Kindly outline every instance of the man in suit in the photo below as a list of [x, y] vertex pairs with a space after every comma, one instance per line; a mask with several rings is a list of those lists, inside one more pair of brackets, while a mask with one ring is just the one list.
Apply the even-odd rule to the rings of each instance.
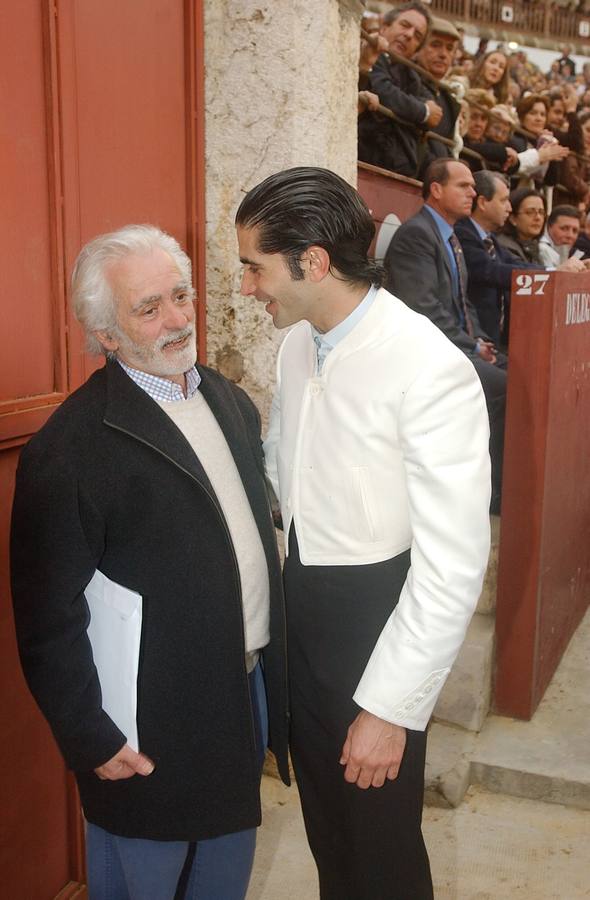
[[[471, 216], [460, 220], [456, 223], [455, 232], [461, 244], [468, 274], [468, 298], [476, 310], [481, 324], [496, 346], [508, 344], [508, 325], [512, 272], [517, 269], [542, 269], [543, 267], [524, 261], [500, 245], [494, 234], [503, 226], [511, 211], [508, 181], [500, 172], [481, 171], [474, 174], [475, 197], [473, 198]], [[585, 265], [579, 259], [571, 259], [556, 267], [562, 271], [576, 272], [585, 270]]]
[[386, 13], [383, 19], [381, 34], [388, 42], [389, 52], [381, 55], [373, 66], [369, 76], [369, 89], [379, 97], [379, 102], [410, 126], [398, 124], [378, 113], [366, 112], [360, 116], [358, 122], [359, 144], [359, 159], [407, 176], [415, 176], [419, 168], [417, 135], [420, 129], [434, 127], [439, 123], [442, 116], [442, 109], [431, 97], [424, 95], [423, 86], [419, 75], [403, 63], [412, 57], [425, 40], [430, 22], [430, 13], [427, 7], [418, 0], [410, 0], [401, 6]]
[[429, 318], [469, 359], [480, 378], [486, 399], [490, 422], [490, 451], [492, 466], [492, 512], [497, 513], [500, 509], [506, 390], [506, 357], [497, 351], [493, 341], [481, 326], [477, 313], [468, 296], [466, 267], [460, 245], [453, 229], [456, 222], [470, 212], [475, 193], [473, 174], [463, 162], [439, 159], [432, 162], [424, 175], [423, 188], [424, 205], [419, 212], [399, 227], [392, 240], [384, 260], [388, 288], [409, 306]]
[[243, 899], [246, 892], [260, 817], [259, 784], [268, 724], [280, 771], [288, 781], [284, 619], [280, 573], [264, 479], [258, 412], [243, 391], [196, 362], [194, 294], [190, 261], [174, 238], [151, 226], [129, 226], [94, 239], [79, 254], [72, 280], [73, 304], [93, 349], [107, 354], [106, 365], [74, 392], [22, 452], [17, 478], [12, 528], [12, 584], [19, 649], [27, 683], [50, 725], [67, 764], [75, 772], [87, 822], [88, 883], [91, 900]]
[[243, 266], [242, 293], [262, 303], [278, 329], [294, 325], [279, 350], [276, 391], [265, 448], [267, 470], [280, 500], [287, 547], [285, 571], [291, 694], [291, 752], [301, 797], [308, 838], [318, 866], [321, 900], [431, 900], [432, 884], [421, 829], [426, 729], [434, 704], [457, 654], [479, 594], [487, 560], [489, 536], [489, 488], [488, 425], [483, 395], [472, 365], [437, 329], [379, 286], [382, 270], [366, 256], [375, 230], [369, 211], [359, 195], [341, 178], [324, 169], [301, 167], [273, 175], [247, 193], [235, 217]]

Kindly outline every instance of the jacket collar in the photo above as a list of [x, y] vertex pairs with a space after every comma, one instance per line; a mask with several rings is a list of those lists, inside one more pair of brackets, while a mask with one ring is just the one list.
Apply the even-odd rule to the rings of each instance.
[[[222, 511], [208, 477], [196, 454], [184, 436], [160, 406], [128, 376], [116, 361], [106, 361], [107, 399], [104, 420], [105, 424], [122, 432], [152, 448], [195, 480], [210, 494], [222, 516]], [[206, 367], [196, 365], [202, 380], [199, 388], [213, 413], [226, 439], [260, 530], [268, 530], [270, 515], [264, 487], [261, 446], [256, 447], [251, 444], [250, 434], [229, 384], [219, 375]]]
[[124, 433], [152, 448], [200, 483], [208, 491], [212, 493], [211, 485], [201, 464], [187, 441], [172, 421], [154, 400], [130, 378], [116, 361], [107, 360], [106, 367], [107, 401], [103, 420], [106, 425]]

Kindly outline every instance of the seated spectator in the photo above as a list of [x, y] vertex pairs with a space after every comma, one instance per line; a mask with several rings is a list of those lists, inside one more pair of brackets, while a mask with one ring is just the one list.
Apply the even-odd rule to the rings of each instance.
[[505, 53], [498, 50], [486, 52], [477, 63], [470, 78], [470, 88], [482, 88], [490, 93], [495, 103], [506, 103], [509, 99], [509, 78], [508, 59]]
[[580, 229], [580, 222], [578, 210], [572, 206], [565, 205], [554, 207], [548, 218], [546, 228], [539, 241], [539, 253], [544, 266], [557, 267], [567, 259], [570, 251], [578, 237]]
[[550, 131], [546, 130], [547, 114], [549, 102], [546, 96], [538, 94], [529, 94], [521, 99], [516, 107], [522, 132], [512, 135], [511, 146], [519, 153], [519, 166], [516, 187], [530, 187], [556, 184], [558, 177], [558, 169], [554, 162], [568, 157], [569, 149], [561, 145]]
[[[463, 142], [467, 148], [474, 151], [484, 157], [486, 168], [505, 172], [509, 170], [513, 171], [518, 165], [517, 151], [507, 145], [514, 121], [510, 108], [504, 104], [500, 103], [491, 108], [487, 114], [487, 120], [484, 133], [478, 141], [470, 140], [469, 136], [479, 135], [482, 119], [481, 111], [476, 118], [476, 126], [467, 130], [468, 138]], [[477, 172], [485, 167], [481, 165], [473, 165], [467, 160], [473, 172]], [[472, 95], [477, 91], [469, 91], [467, 96]]]
[[[490, 164], [490, 168], [499, 169], [512, 174], [518, 170], [519, 164], [517, 151], [508, 143], [512, 135], [516, 120], [511, 108], [506, 104], [498, 104], [490, 110], [490, 116], [485, 135], [487, 146], [484, 153]], [[504, 165], [498, 166], [496, 161], [500, 152], [504, 154], [505, 160]]]
[[552, 88], [547, 95], [548, 103], [546, 119], [546, 125], [555, 133], [567, 130], [566, 110], [565, 103], [564, 89], [560, 87], [558, 88]]
[[[583, 216], [590, 205], [590, 162], [586, 157], [590, 157], [590, 111], [584, 111], [572, 126], [572, 142], [574, 151], [561, 164], [558, 183], [554, 198], [556, 205], [574, 205]], [[573, 140], [579, 134], [578, 141]]]
[[579, 100], [578, 96], [571, 86], [566, 85], [561, 88], [553, 89], [548, 93], [549, 107], [547, 117], [547, 126], [561, 144], [576, 152], [583, 152], [583, 139], [577, 113]]
[[510, 201], [512, 210], [503, 228], [497, 235], [498, 243], [524, 262], [542, 265], [539, 253], [538, 240], [544, 229], [546, 210], [543, 196], [533, 188], [517, 188], [510, 193]]
[[587, 213], [584, 219], [583, 228], [580, 232], [570, 252], [574, 252], [577, 250], [582, 251], [582, 255], [580, 258], [584, 260], [590, 260], [590, 213]]
[[369, 91], [370, 81], [370, 75], [373, 66], [381, 54], [387, 50], [387, 41], [377, 33], [369, 33], [361, 31], [361, 43], [359, 59], [358, 98], [358, 115], [367, 110], [377, 111], [379, 104], [379, 96]]
[[473, 172], [478, 171], [490, 165], [500, 169], [506, 165], [508, 158], [508, 154], [505, 148], [497, 144], [493, 144], [485, 139], [485, 135], [488, 125], [493, 102], [488, 92], [482, 89], [469, 89], [464, 96], [469, 108], [469, 118], [467, 131], [463, 139], [464, 149], [478, 154], [484, 158], [484, 162], [466, 153], [461, 154], [461, 159], [470, 167]]
[[[497, 172], [483, 171], [474, 175], [476, 195], [473, 199], [471, 216], [458, 221], [455, 226], [455, 232], [461, 243], [468, 274], [468, 296], [472, 305], [477, 311], [480, 324], [496, 346], [506, 347], [508, 343], [508, 323], [512, 272], [517, 269], [540, 269], [537, 264], [524, 261], [500, 245], [495, 235], [505, 223], [511, 210], [507, 178]], [[566, 271], [583, 271], [586, 267], [576, 258], [564, 262], [559, 268]]]
[[455, 226], [455, 232], [461, 244], [468, 273], [468, 297], [477, 312], [480, 325], [496, 346], [507, 346], [507, 326], [512, 271], [518, 268], [537, 268], [534, 264], [525, 262], [501, 246], [495, 235], [504, 224], [511, 210], [507, 178], [498, 172], [482, 171], [474, 174], [475, 195], [472, 202], [471, 216], [459, 220]]
[[414, 70], [403, 64], [403, 60], [412, 58], [426, 38], [431, 18], [429, 10], [418, 0], [408, 2], [384, 15], [381, 34], [388, 41], [388, 52], [381, 55], [373, 67], [369, 77], [370, 90], [379, 97], [380, 103], [413, 127], [405, 127], [378, 113], [366, 112], [359, 117], [359, 159], [414, 178], [418, 170], [418, 147], [417, 134], [419, 129], [435, 127], [442, 117], [442, 109], [431, 98], [423, 98], [423, 89], [420, 77]]
[[[416, 62], [431, 76], [430, 80], [422, 76], [423, 96], [432, 100], [442, 109], [442, 117], [439, 123], [430, 130], [445, 138], [455, 140], [456, 124], [461, 104], [454, 94], [441, 80], [445, 78], [449, 70], [460, 39], [459, 33], [453, 24], [441, 18], [432, 17], [429, 33], [416, 56]], [[431, 139], [428, 143], [428, 153], [422, 167], [423, 171], [432, 159], [439, 157], [450, 157], [453, 151], [444, 143]]]
[[482, 327], [467, 294], [467, 274], [461, 249], [453, 229], [455, 222], [470, 212], [473, 195], [473, 175], [465, 164], [456, 160], [436, 159], [427, 169], [423, 182], [424, 207], [398, 228], [386, 253], [384, 262], [388, 288], [409, 306], [431, 319], [472, 362], [481, 380], [490, 418], [490, 452], [492, 464], [492, 512], [499, 512], [500, 502], [506, 387], [506, 357], [499, 353]]

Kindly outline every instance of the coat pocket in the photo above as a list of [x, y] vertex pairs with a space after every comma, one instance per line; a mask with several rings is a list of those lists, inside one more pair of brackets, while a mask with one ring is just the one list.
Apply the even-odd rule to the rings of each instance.
[[352, 528], [358, 540], [365, 542], [376, 542], [383, 539], [383, 525], [375, 491], [373, 485], [370, 471], [368, 467], [353, 467], [349, 470], [348, 489], [348, 505]]

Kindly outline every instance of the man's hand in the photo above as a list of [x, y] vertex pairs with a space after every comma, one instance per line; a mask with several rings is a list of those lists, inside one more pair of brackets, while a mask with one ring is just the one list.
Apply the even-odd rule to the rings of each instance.
[[478, 348], [478, 354], [480, 358], [493, 364], [495, 363], [497, 358], [496, 353], [496, 348], [491, 342], [485, 341], [480, 338], [477, 340]]
[[443, 111], [439, 105], [432, 100], [426, 100], [425, 104], [428, 110], [428, 116], [425, 121], [425, 123], [429, 128], [436, 127], [442, 119]]
[[586, 262], [577, 258], [572, 257], [557, 267], [555, 271], [572, 272], [579, 272], [586, 271]]
[[369, 91], [360, 91], [358, 94], [358, 110], [359, 114], [366, 109], [373, 111], [377, 111], [380, 104], [379, 96]]
[[127, 743], [119, 752], [104, 764], [94, 769], [97, 776], [102, 780], [119, 780], [129, 778], [136, 774], [144, 776], [150, 775], [153, 771], [155, 767], [154, 763], [144, 754], [135, 752]]
[[393, 780], [397, 777], [406, 744], [406, 729], [388, 722], [363, 709], [349, 727], [339, 763], [345, 767], [344, 777], [347, 782], [354, 783], [360, 788], [381, 787], [386, 779]]
[[542, 164], [556, 160], [560, 160], [566, 158], [569, 154], [569, 149], [555, 141], [544, 145], [538, 149], [539, 161]]
[[506, 162], [504, 163], [503, 170], [505, 171], [511, 168], [518, 162], [518, 153], [513, 147], [505, 146], [506, 154]]

